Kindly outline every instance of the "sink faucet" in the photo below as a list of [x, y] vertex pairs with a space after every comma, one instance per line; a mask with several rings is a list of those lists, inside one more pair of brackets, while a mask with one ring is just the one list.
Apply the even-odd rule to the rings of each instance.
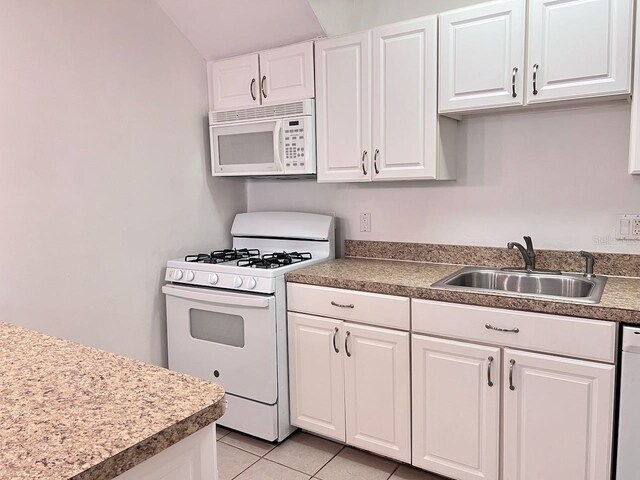
[[533, 243], [530, 236], [524, 236], [526, 248], [521, 244], [517, 242], [510, 242], [506, 245], [510, 249], [517, 248], [520, 252], [524, 260], [525, 264], [525, 270], [530, 271], [536, 269], [536, 254], [533, 245]]
[[584, 251], [579, 251], [580, 255], [586, 260], [586, 266], [585, 271], [583, 275], [588, 278], [595, 278], [594, 270], [595, 258], [591, 253]]

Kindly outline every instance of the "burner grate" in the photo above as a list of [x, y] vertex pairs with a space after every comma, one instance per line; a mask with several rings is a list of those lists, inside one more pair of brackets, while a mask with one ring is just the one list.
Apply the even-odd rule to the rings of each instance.
[[185, 261], [197, 263], [206, 263], [215, 264], [255, 257], [260, 257], [260, 251], [257, 249], [224, 249], [222, 250], [217, 250], [213, 251], [209, 254], [203, 254], [189, 255], [185, 257]]
[[307, 252], [300, 253], [298, 252], [276, 252], [271, 254], [266, 254], [259, 258], [247, 258], [238, 260], [236, 265], [243, 267], [258, 268], [271, 269], [302, 262], [306, 260], [310, 260], [312, 257], [311, 253]]

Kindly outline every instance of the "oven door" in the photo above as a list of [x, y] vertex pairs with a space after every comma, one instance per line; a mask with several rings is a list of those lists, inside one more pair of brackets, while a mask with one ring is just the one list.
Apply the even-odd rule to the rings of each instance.
[[214, 176], [244, 175], [280, 175], [284, 173], [283, 158], [283, 149], [282, 120], [261, 121], [242, 124], [211, 126], [210, 131], [212, 166], [212, 172]]
[[172, 285], [163, 286], [163, 291], [166, 295], [168, 352], [169, 368], [221, 384], [228, 393], [270, 405], [275, 404], [277, 400], [276, 321], [275, 297], [252, 294], [246, 294]]

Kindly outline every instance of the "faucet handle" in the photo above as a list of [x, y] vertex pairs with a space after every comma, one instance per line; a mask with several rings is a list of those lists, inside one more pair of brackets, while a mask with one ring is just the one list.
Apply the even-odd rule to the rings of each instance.
[[530, 236], [524, 236], [523, 238], [525, 242], [526, 246], [528, 252], [534, 252], [534, 249], [532, 239]]
[[586, 259], [585, 271], [583, 275], [588, 278], [592, 278], [595, 277], [594, 270], [595, 259], [594, 255], [588, 252], [584, 251], [580, 251], [579, 253], [582, 257]]

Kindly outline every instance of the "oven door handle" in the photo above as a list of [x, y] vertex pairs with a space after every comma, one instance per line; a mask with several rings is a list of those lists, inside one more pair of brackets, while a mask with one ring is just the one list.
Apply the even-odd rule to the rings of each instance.
[[248, 296], [236, 296], [224, 295], [208, 291], [205, 293], [168, 286], [163, 286], [162, 290], [165, 294], [181, 298], [211, 303], [245, 307], [266, 308], [269, 306], [269, 298]]

